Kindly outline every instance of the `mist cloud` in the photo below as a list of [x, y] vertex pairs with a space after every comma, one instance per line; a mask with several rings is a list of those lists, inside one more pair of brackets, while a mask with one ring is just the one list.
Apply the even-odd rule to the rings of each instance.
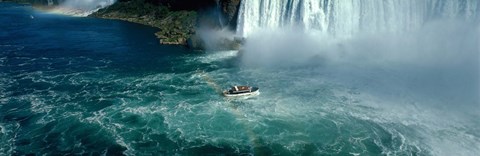
[[52, 11], [57, 12], [63, 14], [77, 16], [87, 16], [97, 11], [102, 8], [109, 6], [115, 3], [117, 1], [115, 0], [65, 0], [57, 7]]
[[83, 10], [93, 10], [98, 8], [102, 8], [112, 4], [115, 3], [116, 0], [65, 0], [61, 5], [65, 7], [73, 8]]
[[363, 34], [346, 39], [330, 38], [326, 35], [318, 34], [311, 32], [305, 33], [301, 30], [296, 29], [263, 31], [249, 37], [241, 55], [242, 65], [248, 67], [277, 69], [300, 68], [309, 67], [333, 75], [334, 80], [346, 85], [357, 86], [363, 83], [382, 83], [374, 87], [364, 86], [363, 89], [382, 97], [401, 98], [398, 92], [406, 92], [421, 99], [426, 97], [443, 102], [442, 107], [466, 110], [472, 113], [479, 113], [480, 103], [480, 54], [479, 41], [480, 31], [479, 24], [453, 20], [443, 20], [426, 23], [421, 29], [401, 34]]

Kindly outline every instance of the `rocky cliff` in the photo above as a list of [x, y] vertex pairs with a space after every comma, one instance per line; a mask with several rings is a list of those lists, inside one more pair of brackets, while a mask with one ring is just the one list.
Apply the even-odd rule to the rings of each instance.
[[[204, 49], [204, 42], [202, 37], [197, 36], [196, 30], [200, 27], [212, 29], [221, 29], [225, 27], [235, 31], [238, 8], [241, 0], [119, 0], [118, 2], [91, 15], [91, 16], [96, 17], [112, 19], [116, 19], [143, 24], [156, 27], [161, 30], [155, 34], [160, 40], [160, 44], [171, 44], [186, 45], [196, 49]], [[222, 48], [223, 49], [228, 49], [231, 47], [239, 47], [222, 38], [220, 46], [229, 45], [235, 45]]]
[[228, 22], [228, 25], [230, 29], [235, 30], [236, 28], [237, 21], [238, 17], [238, 12], [240, 5], [241, 0], [221, 0], [222, 12], [225, 16]]
[[128, 1], [120, 1], [110, 6], [93, 13], [91, 16], [96, 17], [122, 20], [151, 26], [159, 28], [160, 31], [155, 34], [160, 39], [160, 43], [165, 44], [175, 44], [186, 45], [186, 41], [195, 31], [195, 24], [197, 16], [197, 12], [190, 10], [180, 10], [172, 11], [170, 7], [165, 4], [156, 4], [141, 0], [132, 0]]

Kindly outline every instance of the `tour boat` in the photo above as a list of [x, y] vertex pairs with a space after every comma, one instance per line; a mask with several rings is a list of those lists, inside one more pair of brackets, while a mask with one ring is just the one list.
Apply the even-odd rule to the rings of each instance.
[[244, 86], [234, 86], [230, 88], [232, 89], [226, 90], [223, 93], [224, 96], [229, 97], [247, 96], [252, 95], [258, 95], [259, 93], [259, 89], [258, 87]]

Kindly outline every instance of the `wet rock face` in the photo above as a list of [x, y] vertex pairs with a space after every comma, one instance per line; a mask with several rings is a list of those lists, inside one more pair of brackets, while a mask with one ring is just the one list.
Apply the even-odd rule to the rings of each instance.
[[[238, 12], [241, 0], [144, 0], [144, 2], [155, 5], [159, 5], [168, 6], [171, 11], [179, 11], [183, 10], [188, 11], [197, 11], [199, 15], [198, 17], [203, 20], [197, 20], [200, 21], [207, 21], [208, 23], [208, 18], [204, 18], [207, 16], [202, 16], [203, 12], [205, 12], [217, 7], [217, 5], [220, 5], [220, 10], [224, 17], [225, 21], [224, 26], [228, 26], [229, 30], [235, 30], [237, 22]], [[117, 0], [117, 2], [123, 2], [134, 1], [136, 0]]]
[[[202, 12], [208, 11], [213, 8], [216, 8], [218, 4], [219, 6], [220, 4], [220, 8], [223, 15], [226, 20], [226, 26], [233, 30], [236, 28], [236, 23], [238, 15], [238, 11], [240, 4], [241, 0], [149, 0], [152, 1], [156, 1], [152, 3], [155, 3], [165, 5], [170, 7], [173, 11], [178, 10], [186, 10], [199, 11], [199, 14], [202, 14]], [[201, 16], [200, 16], [198, 17], [205, 18]]]
[[[232, 32], [236, 31], [236, 27], [238, 15], [238, 11], [240, 6], [241, 0], [204, 0], [209, 1], [207, 6], [197, 8], [198, 14], [199, 14], [197, 20], [196, 27], [205, 28], [214, 33], [219, 33], [215, 31], [224, 31], [221, 29], [228, 28]], [[226, 36], [220, 35], [213, 37], [206, 37], [197, 32], [190, 36], [186, 41], [187, 46], [192, 49], [203, 50], [228, 50], [239, 49], [242, 43], [241, 41], [233, 38], [233, 36]], [[210, 14], [208, 12], [212, 10], [212, 8], [221, 12], [224, 20], [223, 24], [218, 23], [218, 17], [214, 17]]]
[[222, 10], [228, 21], [228, 24], [231, 29], [234, 30], [236, 29], [236, 24], [238, 16], [238, 12], [241, 0], [220, 0], [222, 6]]

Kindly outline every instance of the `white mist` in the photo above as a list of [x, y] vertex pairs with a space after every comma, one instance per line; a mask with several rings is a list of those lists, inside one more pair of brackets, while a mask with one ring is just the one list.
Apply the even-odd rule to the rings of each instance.
[[87, 16], [97, 11], [102, 8], [109, 6], [115, 3], [117, 1], [115, 0], [65, 0], [65, 1], [61, 3], [59, 7], [57, 7], [56, 12], [58, 12], [64, 14], [76, 16]]

